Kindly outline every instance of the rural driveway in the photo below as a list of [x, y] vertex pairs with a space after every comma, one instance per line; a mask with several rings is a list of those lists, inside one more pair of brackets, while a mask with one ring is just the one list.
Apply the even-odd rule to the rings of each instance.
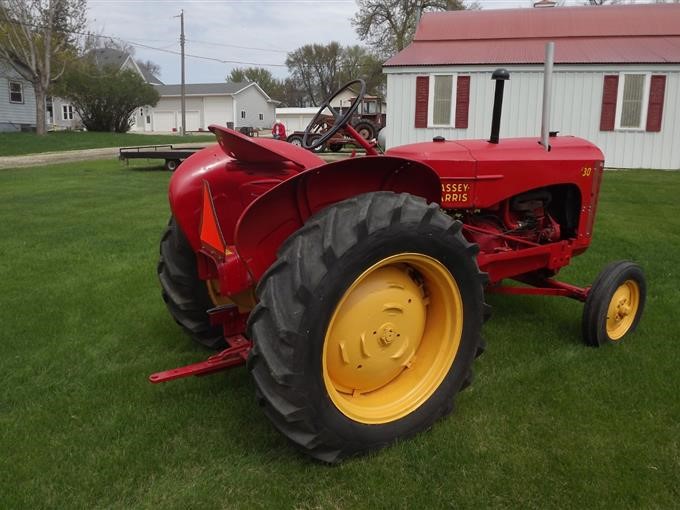
[[[111, 148], [103, 148], [53, 152], [39, 153], [17, 156], [0, 157], [0, 170], [4, 169], [39, 166], [53, 164], [76, 162], [101, 159], [118, 158], [119, 147], [113, 147]], [[194, 142], [185, 144], [173, 144], [173, 147], [179, 148], [184, 147], [204, 147], [215, 142]]]
[[[0, 170], [12, 168], [16, 168], [40, 166], [54, 164], [76, 162], [91, 160], [118, 158], [119, 148], [114, 147], [112, 148], [103, 148], [79, 150], [41, 153], [32, 154], [17, 156], [0, 157]], [[328, 153], [320, 155], [325, 161], [330, 162], [345, 158], [350, 155], [346, 153]], [[173, 147], [179, 148], [184, 147], [204, 147], [210, 145], [215, 142], [197, 142], [184, 144], [173, 144]]]

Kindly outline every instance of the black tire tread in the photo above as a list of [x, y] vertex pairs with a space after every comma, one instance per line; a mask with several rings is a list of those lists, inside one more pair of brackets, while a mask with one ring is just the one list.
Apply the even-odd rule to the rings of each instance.
[[646, 284], [642, 270], [640, 266], [631, 261], [621, 260], [612, 262], [605, 266], [598, 275], [592, 285], [583, 308], [582, 325], [582, 333], [584, 342], [589, 346], [597, 347], [611, 342], [603, 330], [603, 318], [606, 314], [611, 292], [622, 282], [625, 274], [634, 276], [640, 287], [640, 302], [636, 317], [630, 328], [626, 333], [626, 337], [636, 329], [644, 309], [646, 298]]
[[[274, 426], [296, 446], [309, 455], [324, 462], [334, 463], [350, 455], [365, 451], [362, 445], [339, 439], [332, 430], [317, 421], [303, 389], [293, 382], [303, 377], [304, 365], [292, 346], [302, 346], [306, 340], [306, 332], [299, 329], [307, 304], [314, 298], [313, 289], [324, 277], [335, 260], [366, 236], [393, 223], [408, 221], [417, 224], [434, 223], [452, 231], [467, 253], [476, 253], [477, 249], [462, 236], [460, 223], [441, 213], [437, 204], [426, 204], [423, 199], [406, 194], [378, 192], [362, 195], [343, 201], [321, 211], [309, 219], [301, 229], [284, 242], [278, 252], [278, 258], [261, 279], [257, 288], [259, 302], [249, 318], [247, 334], [254, 342], [248, 362], [257, 390], [257, 399]], [[450, 413], [454, 407], [453, 394], [424, 424], [398, 439], [411, 436], [430, 426], [436, 420]], [[481, 335], [477, 335], [476, 354], [483, 352], [485, 345]], [[470, 370], [460, 386], [466, 387], [471, 383], [473, 375]], [[488, 308], [484, 303], [480, 309], [479, 325]], [[384, 444], [373, 444], [370, 449], [381, 448]], [[479, 282], [485, 281], [485, 275], [480, 272]], [[305, 254], [303, 267], [300, 262], [301, 254]], [[483, 303], [483, 291], [480, 285], [480, 298]]]
[[222, 348], [225, 344], [221, 328], [210, 325], [207, 310], [214, 306], [210, 298], [204, 281], [197, 276], [196, 257], [172, 216], [160, 240], [160, 256], [157, 268], [158, 277], [161, 285], [162, 297], [172, 317], [193, 340], [202, 345], [212, 349]]

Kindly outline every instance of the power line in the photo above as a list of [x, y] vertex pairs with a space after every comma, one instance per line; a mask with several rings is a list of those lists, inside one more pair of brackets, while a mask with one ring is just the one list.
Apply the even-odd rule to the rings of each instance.
[[[99, 39], [107, 39], [113, 42], [117, 41], [134, 46], [156, 51], [177, 55], [182, 55], [179, 51], [156, 47], [137, 42], [126, 40], [122, 38], [114, 36], [75, 31], [61, 32], [65, 34], [93, 37]], [[286, 64], [265, 63], [225, 59], [192, 54], [185, 54], [186, 57], [203, 60], [216, 62], [224, 64], [230, 64], [251, 65], [265, 67], [286, 67]], [[41, 29], [46, 28], [40, 25], [22, 22], [17, 20], [5, 20], [6, 22], [17, 25]]]
[[[286, 64], [262, 63], [245, 61], [220, 59], [215, 57], [210, 57], [186, 53], [185, 54], [186, 57], [211, 61], [227, 64], [232, 64], [253, 65], [267, 67], [286, 67]], [[108, 37], [111, 39], [117, 39], [121, 41], [126, 42], [131, 45], [153, 50], [177, 55], [181, 55], [179, 51], [154, 47], [131, 41], [126, 41], [122, 39]]]
[[187, 42], [191, 42], [201, 44], [205, 44], [213, 46], [219, 46], [235, 48], [242, 49], [254, 50], [271, 52], [282, 53], [289, 53], [289, 50], [281, 50], [268, 48], [264, 48], [244, 46], [235, 45], [223, 43], [219, 43], [206, 41], [202, 41], [193, 39], [187, 39]]

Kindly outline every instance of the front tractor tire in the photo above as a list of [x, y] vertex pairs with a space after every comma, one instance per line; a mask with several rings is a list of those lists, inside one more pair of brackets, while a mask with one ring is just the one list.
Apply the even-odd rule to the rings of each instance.
[[461, 224], [443, 213], [438, 206], [408, 194], [375, 191], [333, 205], [315, 214], [279, 248], [278, 258], [262, 278], [257, 289], [260, 302], [249, 317], [248, 333], [254, 344], [248, 363], [260, 402], [273, 425], [306, 454], [331, 464], [345, 457], [377, 449], [430, 427], [436, 420], [453, 410], [455, 395], [472, 381], [471, 364], [482, 347], [480, 332], [483, 320], [485, 275], [479, 271], [476, 261], [477, 246], [467, 242], [461, 234]]
[[222, 329], [211, 325], [206, 311], [216, 306], [211, 298], [208, 285], [198, 277], [196, 255], [172, 216], [162, 236], [160, 244], [160, 256], [157, 269], [162, 291], [162, 297], [170, 313], [174, 319], [192, 339], [202, 345], [212, 349], [222, 348], [226, 345], [222, 333]]
[[582, 322], [583, 337], [586, 344], [594, 347], [598, 347], [610, 343], [615, 344], [621, 342], [625, 336], [633, 332], [636, 328], [643, 312], [646, 298], [646, 282], [643, 271], [638, 265], [628, 261], [617, 261], [611, 263], [602, 270], [591, 287], [584, 306]]

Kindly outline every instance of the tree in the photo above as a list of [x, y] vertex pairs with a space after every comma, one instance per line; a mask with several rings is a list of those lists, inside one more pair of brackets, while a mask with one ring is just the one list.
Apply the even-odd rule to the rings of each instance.
[[[360, 39], [376, 50], [382, 57], [389, 57], [404, 49], [412, 40], [420, 13], [428, 11], [445, 10], [461, 10], [467, 8], [463, 0], [357, 0], [359, 10], [354, 16], [351, 21]], [[478, 3], [470, 4], [470, 8], [479, 8]]]
[[6, 62], [23, 78], [32, 84], [36, 100], [36, 131], [40, 135], [46, 132], [45, 120], [46, 98], [52, 84], [64, 71], [65, 63], [74, 53], [74, 42], [78, 32], [82, 30], [85, 25], [86, 0], [0, 0], [0, 59]]
[[226, 81], [237, 82], [256, 82], [272, 99], [281, 100], [284, 85], [282, 81], [275, 78], [270, 71], [264, 68], [253, 67], [241, 68], [236, 67], [232, 69]]
[[341, 63], [340, 84], [355, 79], [360, 78], [366, 82], [367, 93], [371, 94], [384, 95], [385, 76], [382, 72], [382, 59], [371, 53], [365, 48], [358, 45], [344, 47]]
[[137, 72], [127, 69], [99, 68], [90, 59], [82, 59], [77, 64], [69, 67], [55, 89], [59, 95], [70, 100], [88, 130], [125, 133], [130, 129], [133, 119], [133, 112], [139, 107], [147, 105], [155, 106], [159, 99], [159, 94], [153, 86], [145, 82]]
[[149, 73], [155, 76], [159, 75], [161, 70], [160, 65], [150, 60], [143, 61], [138, 59], [136, 62], [140, 68], [145, 70]]
[[293, 81], [304, 94], [304, 103], [316, 106], [323, 100], [328, 97], [347, 81], [360, 78], [367, 82], [367, 92], [382, 94], [384, 85], [384, 78], [382, 72], [382, 60], [359, 45], [344, 47], [335, 41], [325, 45], [314, 44], [303, 46], [288, 54], [286, 62]]
[[318, 105], [325, 98], [331, 95], [339, 84], [339, 76], [343, 50], [341, 45], [335, 41], [326, 45], [316, 44], [305, 45], [289, 53], [286, 60], [286, 64], [292, 76], [302, 87], [312, 105]]

